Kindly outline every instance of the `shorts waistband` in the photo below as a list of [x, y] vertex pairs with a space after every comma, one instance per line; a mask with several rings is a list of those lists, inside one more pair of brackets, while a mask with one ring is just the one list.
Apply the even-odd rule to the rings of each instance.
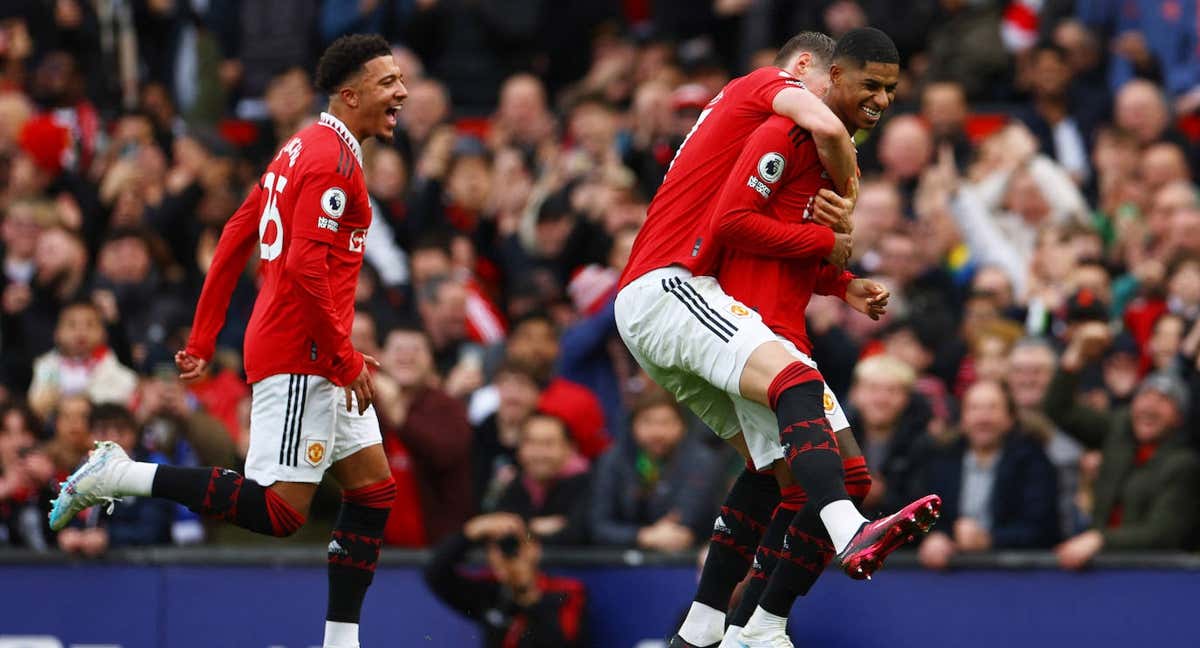
[[657, 283], [664, 279], [676, 278], [689, 279], [694, 275], [687, 269], [676, 265], [672, 265], [656, 269], [645, 273], [640, 276], [631, 283], [637, 283], [644, 282]]

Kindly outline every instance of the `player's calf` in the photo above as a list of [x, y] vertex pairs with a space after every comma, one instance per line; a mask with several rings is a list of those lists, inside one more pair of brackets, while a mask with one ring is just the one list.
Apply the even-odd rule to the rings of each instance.
[[780, 499], [780, 492], [774, 476], [769, 470], [765, 473], [753, 470], [749, 465], [734, 483], [714, 523], [709, 548], [694, 601], [676, 637], [680, 646], [708, 646], [719, 642], [724, 633], [726, 611], [733, 592], [739, 582], [745, 577], [770, 518], [772, 510]]
[[226, 521], [253, 532], [279, 537], [291, 536], [304, 524], [306, 516], [297, 510], [276, 492], [232, 470], [217, 467], [205, 468], [190, 468], [170, 466], [159, 466], [154, 478], [152, 495], [181, 503], [204, 517]]
[[384, 530], [396, 491], [395, 483], [390, 476], [384, 480], [361, 488], [344, 491], [342, 505], [328, 547], [327, 559], [328, 563], [329, 594], [324, 645], [328, 648], [358, 647], [358, 625], [365, 594], [372, 581], [380, 553]]

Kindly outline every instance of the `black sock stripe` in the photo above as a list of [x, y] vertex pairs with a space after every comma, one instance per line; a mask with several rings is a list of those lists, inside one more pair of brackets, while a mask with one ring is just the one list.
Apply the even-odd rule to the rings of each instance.
[[715, 328], [720, 330], [722, 339], [727, 342], [732, 337], [733, 331], [731, 331], [718, 320], [709, 309], [705, 309], [697, 299], [694, 293], [688, 291], [689, 286], [681, 283], [672, 293], [682, 300], [686, 300], [695, 307], [693, 312], [699, 318], [711, 323], [710, 328]]
[[731, 335], [738, 330], [737, 326], [727, 319], [717, 310], [711, 307], [698, 291], [694, 287], [689, 284], [683, 284], [683, 288], [691, 292], [711, 313], [728, 327]]
[[677, 291], [672, 291], [671, 294], [675, 296], [696, 318], [699, 322], [715, 334], [718, 338], [724, 342], [729, 342], [728, 338], [722, 331], [711, 324], [697, 311], [698, 307], [689, 302], [686, 298]]
[[287, 401], [283, 423], [283, 432], [281, 435], [281, 441], [279, 453], [279, 465], [284, 464], [286, 450], [288, 439], [289, 425], [288, 425], [291, 415], [293, 400], [293, 391], [295, 379], [294, 376], [289, 376], [289, 383], [287, 395]]
[[307, 393], [309, 385], [309, 376], [305, 375], [303, 379], [303, 390], [301, 402], [299, 421], [297, 425], [297, 449], [294, 453], [293, 460], [293, 465], [298, 465], [298, 461], [296, 457], [300, 443], [299, 440], [299, 434], [302, 430], [303, 418], [306, 406], [307, 398]]

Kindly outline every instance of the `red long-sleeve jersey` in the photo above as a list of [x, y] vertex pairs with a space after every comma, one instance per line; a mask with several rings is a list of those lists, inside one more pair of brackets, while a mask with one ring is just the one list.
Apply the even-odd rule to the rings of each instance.
[[827, 227], [810, 221], [810, 209], [818, 190], [834, 186], [822, 167], [811, 135], [784, 117], [772, 116], [751, 135], [722, 189], [710, 221], [710, 234], [722, 254], [716, 276], [726, 293], [758, 312], [771, 330], [793, 342], [801, 352], [811, 354], [811, 344], [806, 334], [805, 311], [813, 293], [842, 297], [854, 276], [823, 260], [833, 248], [833, 232]]
[[749, 136], [772, 112], [775, 95], [788, 86], [803, 87], [802, 83], [787, 72], [775, 67], [765, 67], [733, 80], [704, 108], [692, 129], [681, 145], [648, 209], [647, 218], [635, 241], [628, 263], [618, 283], [621, 288], [647, 272], [672, 265], [681, 265], [697, 275], [710, 274], [720, 254], [705, 234], [710, 211], [726, 178]]
[[354, 313], [354, 298], [371, 212], [362, 169], [360, 144], [340, 120], [324, 112], [317, 122], [294, 135], [275, 156], [260, 181], [224, 228], [203, 287], [186, 352], [196, 357], [210, 360], [236, 280], [251, 253], [259, 253], [261, 285], [244, 341], [244, 361], [248, 380], [252, 383], [272, 375], [286, 373], [320, 375], [341, 387], [353, 381], [363, 368], [363, 357], [353, 349], [349, 335]]

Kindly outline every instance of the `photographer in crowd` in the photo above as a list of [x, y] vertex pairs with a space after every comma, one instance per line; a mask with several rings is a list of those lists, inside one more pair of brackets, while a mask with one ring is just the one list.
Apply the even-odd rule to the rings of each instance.
[[[578, 648], [586, 645], [587, 634], [583, 629], [585, 595], [583, 583], [573, 579], [548, 576], [540, 570], [541, 546], [520, 517], [511, 513], [490, 513], [468, 520], [461, 533], [452, 535], [435, 548], [433, 556], [424, 571], [424, 578], [431, 591], [445, 604], [480, 624], [484, 648]], [[471, 576], [462, 567], [468, 551], [472, 546], [482, 546], [488, 568]]]

